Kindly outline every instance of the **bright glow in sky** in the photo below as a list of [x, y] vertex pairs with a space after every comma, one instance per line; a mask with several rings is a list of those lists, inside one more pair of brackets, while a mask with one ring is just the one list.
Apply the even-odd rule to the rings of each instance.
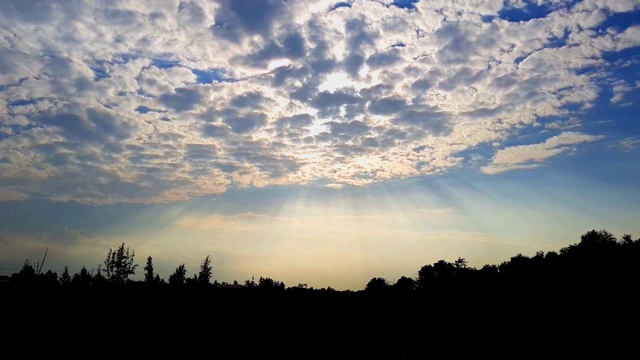
[[0, 215], [0, 274], [28, 259], [36, 260], [49, 246], [48, 265], [53, 270], [98, 267], [110, 249], [124, 242], [135, 251], [141, 269], [150, 255], [163, 279], [184, 261], [191, 275], [208, 253], [213, 257], [214, 280], [229, 281], [268, 276], [292, 285], [359, 289], [372, 277], [415, 276], [421, 265], [463, 256], [473, 267], [503, 261], [516, 254], [555, 250], [578, 241], [581, 234], [593, 228], [638, 236], [640, 153], [640, 70], [640, 0], [374, 1], [302, 1], [252, 0], [109, 2], [7, 0], [0, 14]]

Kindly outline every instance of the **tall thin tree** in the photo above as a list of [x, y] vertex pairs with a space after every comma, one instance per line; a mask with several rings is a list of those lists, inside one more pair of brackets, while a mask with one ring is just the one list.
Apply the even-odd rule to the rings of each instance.
[[145, 276], [144, 281], [147, 283], [153, 283], [154, 281], [154, 269], [153, 265], [152, 258], [150, 255], [147, 259], [146, 265], [144, 269], [145, 271]]
[[209, 255], [207, 255], [200, 267], [200, 270], [198, 275], [197, 278], [198, 283], [203, 284], [209, 284], [212, 275], [212, 271], [211, 260]]

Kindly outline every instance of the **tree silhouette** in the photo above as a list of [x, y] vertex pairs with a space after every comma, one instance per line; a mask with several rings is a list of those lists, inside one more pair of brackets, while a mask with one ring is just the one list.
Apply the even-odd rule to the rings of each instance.
[[60, 284], [64, 286], [67, 286], [71, 284], [71, 280], [72, 280], [68, 270], [68, 266], [65, 265], [64, 270], [60, 278]]
[[415, 281], [412, 279], [405, 276], [403, 276], [395, 282], [392, 287], [395, 292], [404, 295], [409, 294], [414, 290], [415, 286]]
[[602, 230], [598, 231], [592, 230], [581, 236], [581, 241], [579, 245], [584, 247], [609, 246], [613, 246], [617, 244], [617, 240], [615, 236], [611, 233], [606, 230]]
[[153, 283], [154, 281], [154, 269], [153, 265], [152, 258], [150, 255], [147, 259], [146, 265], [144, 269], [145, 271], [145, 276], [144, 281], [147, 283]]
[[385, 292], [388, 289], [389, 285], [385, 278], [379, 277], [373, 277], [367, 284], [365, 288], [365, 291], [372, 294], [377, 294]]
[[285, 286], [286, 285], [282, 282], [278, 281], [268, 277], [260, 277], [258, 283], [258, 287], [262, 289], [280, 289], [284, 290]]
[[104, 262], [105, 266], [104, 272], [105, 272], [109, 281], [116, 284], [123, 284], [127, 282], [129, 275], [134, 275], [137, 264], [134, 264], [134, 259], [135, 253], [128, 248], [125, 249], [125, 245], [123, 242], [120, 247], [114, 251], [110, 249]]
[[245, 282], [245, 287], [248, 288], [253, 288], [257, 287], [257, 285], [254, 279], [254, 277], [252, 277], [250, 281], [248, 278]]
[[193, 276], [185, 279], [187, 285], [196, 285], [200, 282], [198, 280], [198, 276], [197, 274], [193, 274]]
[[454, 263], [453, 265], [456, 270], [456, 272], [462, 272], [467, 269], [468, 269], [468, 261], [463, 258], [459, 257]]
[[[447, 283], [452, 279], [456, 271], [456, 267], [455, 265], [444, 260], [440, 260], [432, 265], [426, 265], [419, 269], [417, 283], [419, 288], [426, 289], [431, 286], [435, 286]], [[461, 266], [464, 263], [460, 262], [457, 266]]]
[[25, 260], [21, 269], [18, 273], [12, 274], [11, 278], [12, 282], [16, 283], [21, 284], [29, 283], [35, 280], [36, 276], [36, 271], [35, 269], [28, 260]]
[[621, 244], [626, 246], [630, 246], [633, 245], [633, 240], [631, 235], [629, 234], [624, 234], [621, 238]]
[[53, 270], [49, 270], [45, 273], [41, 273], [37, 275], [38, 282], [42, 285], [49, 287], [56, 287], [59, 285], [59, 281], [57, 273], [52, 271]]
[[183, 263], [176, 268], [174, 273], [169, 276], [169, 284], [174, 285], [181, 285], [185, 283], [186, 281], [186, 272], [185, 264]]
[[73, 276], [72, 283], [75, 286], [79, 286], [86, 287], [92, 284], [93, 282], [93, 277], [89, 271], [83, 266], [79, 273], [78, 273]]
[[97, 273], [93, 276], [92, 283], [93, 284], [98, 286], [102, 286], [108, 282], [108, 279], [103, 276], [102, 273], [103, 272], [101, 267], [102, 265], [103, 264], [98, 264], [98, 268]]
[[198, 283], [203, 284], [209, 284], [212, 274], [212, 266], [210, 265], [211, 261], [210, 257], [211, 256], [207, 255], [200, 267], [200, 269], [199, 273], [197, 277]]

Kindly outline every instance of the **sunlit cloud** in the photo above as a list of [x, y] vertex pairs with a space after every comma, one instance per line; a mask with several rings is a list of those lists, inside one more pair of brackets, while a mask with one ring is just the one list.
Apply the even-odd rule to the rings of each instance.
[[[613, 25], [607, 21], [619, 14], [638, 10], [637, 1], [533, 3], [540, 16], [529, 15], [526, 2], [468, 2], [420, 1], [407, 7], [375, 1], [250, 2], [230, 1], [155, 2], [143, 5], [127, 1], [106, 4], [9, 1], [0, 17], [0, 106], [3, 110], [0, 145], [0, 185], [24, 196], [97, 203], [178, 201], [240, 187], [326, 183], [332, 186], [361, 186], [391, 180], [444, 173], [465, 165], [472, 149], [496, 142], [504, 143], [524, 130], [537, 132], [540, 124], [555, 137], [577, 125], [572, 119], [606, 95], [612, 104], [630, 104], [637, 79], [603, 79], [602, 74], [613, 74], [617, 65], [609, 56], [640, 45], [639, 24]], [[499, 162], [516, 149], [497, 150], [493, 165], [484, 168], [485, 174], [538, 166], [553, 155], [563, 156], [565, 151], [554, 146], [528, 164], [513, 160], [508, 167]]]
[[540, 144], [513, 146], [498, 150], [494, 156], [492, 164], [482, 169], [483, 173], [494, 174], [514, 169], [532, 169], [538, 167], [544, 160], [572, 150], [575, 145], [585, 142], [595, 141], [605, 137], [592, 136], [579, 133], [565, 132], [555, 136]]

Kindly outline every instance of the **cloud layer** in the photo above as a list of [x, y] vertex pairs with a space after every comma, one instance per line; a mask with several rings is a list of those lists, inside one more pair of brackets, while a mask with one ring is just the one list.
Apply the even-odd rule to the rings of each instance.
[[[601, 139], [601, 135], [570, 131], [580, 126], [580, 116], [605, 94], [610, 104], [626, 104], [639, 79], [615, 79], [615, 69], [627, 59], [624, 52], [640, 45], [639, 22], [621, 25], [612, 20], [640, 9], [640, 1], [549, 1], [419, 1], [412, 7], [399, 7], [388, 1], [290, 1], [262, 0], [111, 2], [8, 0], [0, 16], [0, 201], [39, 197], [95, 203], [173, 201], [225, 191], [229, 188], [286, 184], [364, 185], [391, 179], [441, 173], [469, 163], [466, 153], [486, 146], [497, 150], [472, 161], [486, 174], [533, 167], [578, 145]], [[503, 147], [504, 143], [527, 131], [546, 132], [546, 142]]]

